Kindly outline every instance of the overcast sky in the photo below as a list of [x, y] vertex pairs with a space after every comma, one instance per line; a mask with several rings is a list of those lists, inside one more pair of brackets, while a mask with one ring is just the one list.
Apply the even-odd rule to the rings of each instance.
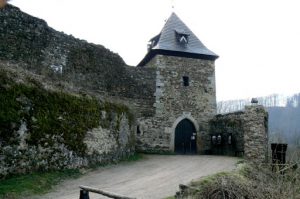
[[[173, 10], [181, 18], [207, 47], [221, 57], [216, 62], [217, 100], [223, 100], [263, 96], [275, 93], [290, 94], [300, 92], [300, 76], [299, 72], [300, 62], [299, 58], [300, 48], [300, 0], [294, 0], [81, 0], [12, 0], [11, 3], [17, 6], [22, 10], [30, 14], [43, 19], [55, 29], [96, 44], [101, 44], [122, 56], [126, 63], [134, 66], [144, 57], [148, 40], [160, 32], [166, 20]], [[175, 8], [171, 9], [173, 4]]]

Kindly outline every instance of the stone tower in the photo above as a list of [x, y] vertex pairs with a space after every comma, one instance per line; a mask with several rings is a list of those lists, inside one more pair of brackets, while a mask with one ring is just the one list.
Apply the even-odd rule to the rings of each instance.
[[209, 121], [216, 113], [215, 67], [214, 63], [218, 56], [204, 46], [191, 30], [181, 21], [175, 13], [172, 13], [159, 34], [151, 39], [148, 45], [148, 52], [144, 58], [138, 65], [138, 67], [154, 67], [156, 70], [156, 92], [154, 93], [155, 101], [153, 105], [155, 112], [153, 117], [138, 118], [137, 136], [138, 150], [146, 152], [171, 152], [188, 154], [193, 153], [203, 153], [210, 148]]

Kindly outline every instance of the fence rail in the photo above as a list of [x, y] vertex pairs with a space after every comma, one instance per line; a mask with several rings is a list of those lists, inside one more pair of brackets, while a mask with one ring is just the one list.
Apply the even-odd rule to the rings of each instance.
[[297, 167], [297, 163], [294, 163], [290, 164], [271, 164], [274, 171], [274, 167], [275, 169], [276, 167], [275, 171], [278, 173], [281, 173], [286, 171], [290, 169], [296, 168]]
[[86, 186], [82, 186], [82, 185], [78, 187], [81, 189], [80, 194], [80, 199], [89, 199], [89, 192], [91, 192], [103, 195], [104, 196], [115, 199], [137, 199], [135, 198], [129, 197], [120, 195], [115, 193], [113, 193], [106, 191], [95, 188], [90, 187]]

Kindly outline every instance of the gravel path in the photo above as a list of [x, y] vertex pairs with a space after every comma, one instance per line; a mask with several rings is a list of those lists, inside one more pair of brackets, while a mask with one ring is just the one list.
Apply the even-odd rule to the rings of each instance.
[[[146, 155], [143, 160], [104, 167], [88, 173], [78, 179], [70, 180], [64, 182], [55, 188], [53, 192], [39, 197], [37, 198], [50, 199], [79, 199], [79, 185], [89, 186], [102, 189], [103, 190], [140, 199], [155, 199], [164, 198], [175, 194], [178, 189], [178, 184], [186, 184], [195, 179], [221, 171], [226, 171], [234, 169], [237, 159], [233, 157], [217, 156], [202, 156], [162, 155]], [[106, 197], [90, 193], [90, 199], [101, 199]]]

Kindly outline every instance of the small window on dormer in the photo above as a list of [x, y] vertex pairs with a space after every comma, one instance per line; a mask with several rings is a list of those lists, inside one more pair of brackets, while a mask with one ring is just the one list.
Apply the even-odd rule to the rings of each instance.
[[157, 35], [151, 39], [150, 40], [148, 43], [147, 47], [148, 51], [150, 50], [155, 46], [156, 46], [159, 40], [160, 36], [160, 34]]
[[183, 86], [189, 86], [189, 78], [190, 77], [186, 76], [181, 77], [183, 78]]
[[177, 42], [182, 45], [184, 45], [188, 44], [189, 40], [189, 34], [184, 31], [180, 30], [175, 30], [176, 38]]
[[188, 42], [188, 39], [186, 35], [181, 35], [179, 39], [179, 42], [185, 44], [189, 43]]

